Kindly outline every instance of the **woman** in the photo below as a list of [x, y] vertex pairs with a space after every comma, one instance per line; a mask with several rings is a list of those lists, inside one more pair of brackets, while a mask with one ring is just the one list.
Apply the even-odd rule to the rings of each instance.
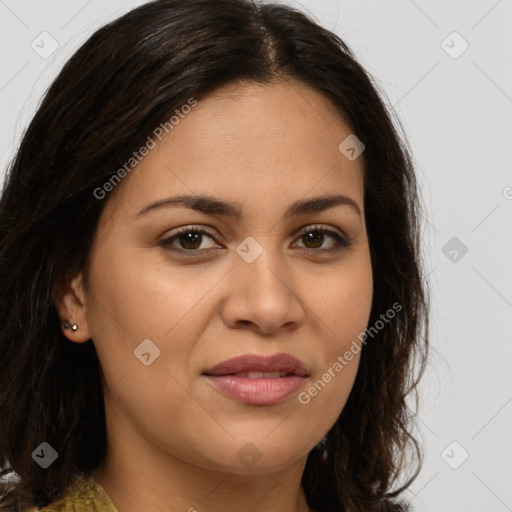
[[[339, 38], [290, 7], [239, 0], [158, 0], [139, 7], [97, 31], [67, 63], [47, 93], [24, 137], [7, 175], [0, 205], [1, 307], [0, 454], [17, 477], [4, 484], [0, 510], [223, 511], [404, 511], [408, 506], [396, 500], [420, 472], [421, 450], [411, 434], [412, 416], [404, 400], [415, 388], [425, 366], [428, 342], [427, 295], [420, 259], [419, 200], [411, 158], [370, 78]], [[405, 483], [397, 484], [415, 465], [416, 469]]]

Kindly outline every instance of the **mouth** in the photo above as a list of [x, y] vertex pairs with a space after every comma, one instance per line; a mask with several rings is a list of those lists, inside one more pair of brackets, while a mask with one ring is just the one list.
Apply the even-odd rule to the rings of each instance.
[[295, 394], [309, 376], [305, 366], [300, 360], [288, 354], [283, 353], [270, 356], [262, 356], [255, 354], [248, 354], [225, 361], [202, 373], [218, 391], [240, 402], [252, 405], [272, 405], [280, 403]]
[[301, 377], [306, 377], [308, 374], [304, 363], [290, 354], [280, 353], [270, 356], [264, 356], [256, 354], [247, 354], [224, 361], [209, 369], [202, 373], [205, 375], [213, 376], [228, 375], [238, 375], [250, 378], [280, 378], [291, 374]]
[[[245, 371], [247, 372], [242, 372], [226, 374], [224, 375], [228, 375], [240, 377], [244, 377], [252, 379], [272, 379], [286, 377], [297, 374], [283, 371], [268, 372], [256, 371]], [[221, 375], [210, 375], [213, 376], [223, 376]]]

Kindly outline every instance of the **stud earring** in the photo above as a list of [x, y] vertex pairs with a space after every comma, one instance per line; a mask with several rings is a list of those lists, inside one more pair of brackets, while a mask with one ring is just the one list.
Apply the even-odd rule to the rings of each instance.
[[75, 323], [70, 326], [69, 322], [65, 321], [63, 325], [64, 329], [69, 329], [70, 327], [73, 332], [74, 332], [78, 329], [78, 325]]

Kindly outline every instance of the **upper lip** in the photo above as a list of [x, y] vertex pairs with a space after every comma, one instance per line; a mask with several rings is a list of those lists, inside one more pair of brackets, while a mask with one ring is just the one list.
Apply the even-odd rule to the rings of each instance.
[[266, 356], [255, 354], [247, 354], [224, 361], [209, 369], [202, 373], [206, 375], [218, 376], [252, 371], [257, 372], [274, 372], [278, 371], [293, 374], [300, 376], [307, 377], [308, 373], [304, 364], [298, 359], [286, 353], [281, 353], [270, 356]]

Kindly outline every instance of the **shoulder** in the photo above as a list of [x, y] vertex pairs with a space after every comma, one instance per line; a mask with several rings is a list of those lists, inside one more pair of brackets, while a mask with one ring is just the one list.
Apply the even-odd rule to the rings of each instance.
[[119, 512], [102, 487], [89, 475], [81, 473], [77, 475], [70, 486], [65, 489], [63, 497], [41, 508], [34, 507], [26, 509], [22, 512]]
[[63, 498], [42, 508], [39, 512], [119, 512], [110, 499], [102, 487], [95, 481], [91, 475], [81, 473], [75, 477], [74, 482], [67, 488]]

